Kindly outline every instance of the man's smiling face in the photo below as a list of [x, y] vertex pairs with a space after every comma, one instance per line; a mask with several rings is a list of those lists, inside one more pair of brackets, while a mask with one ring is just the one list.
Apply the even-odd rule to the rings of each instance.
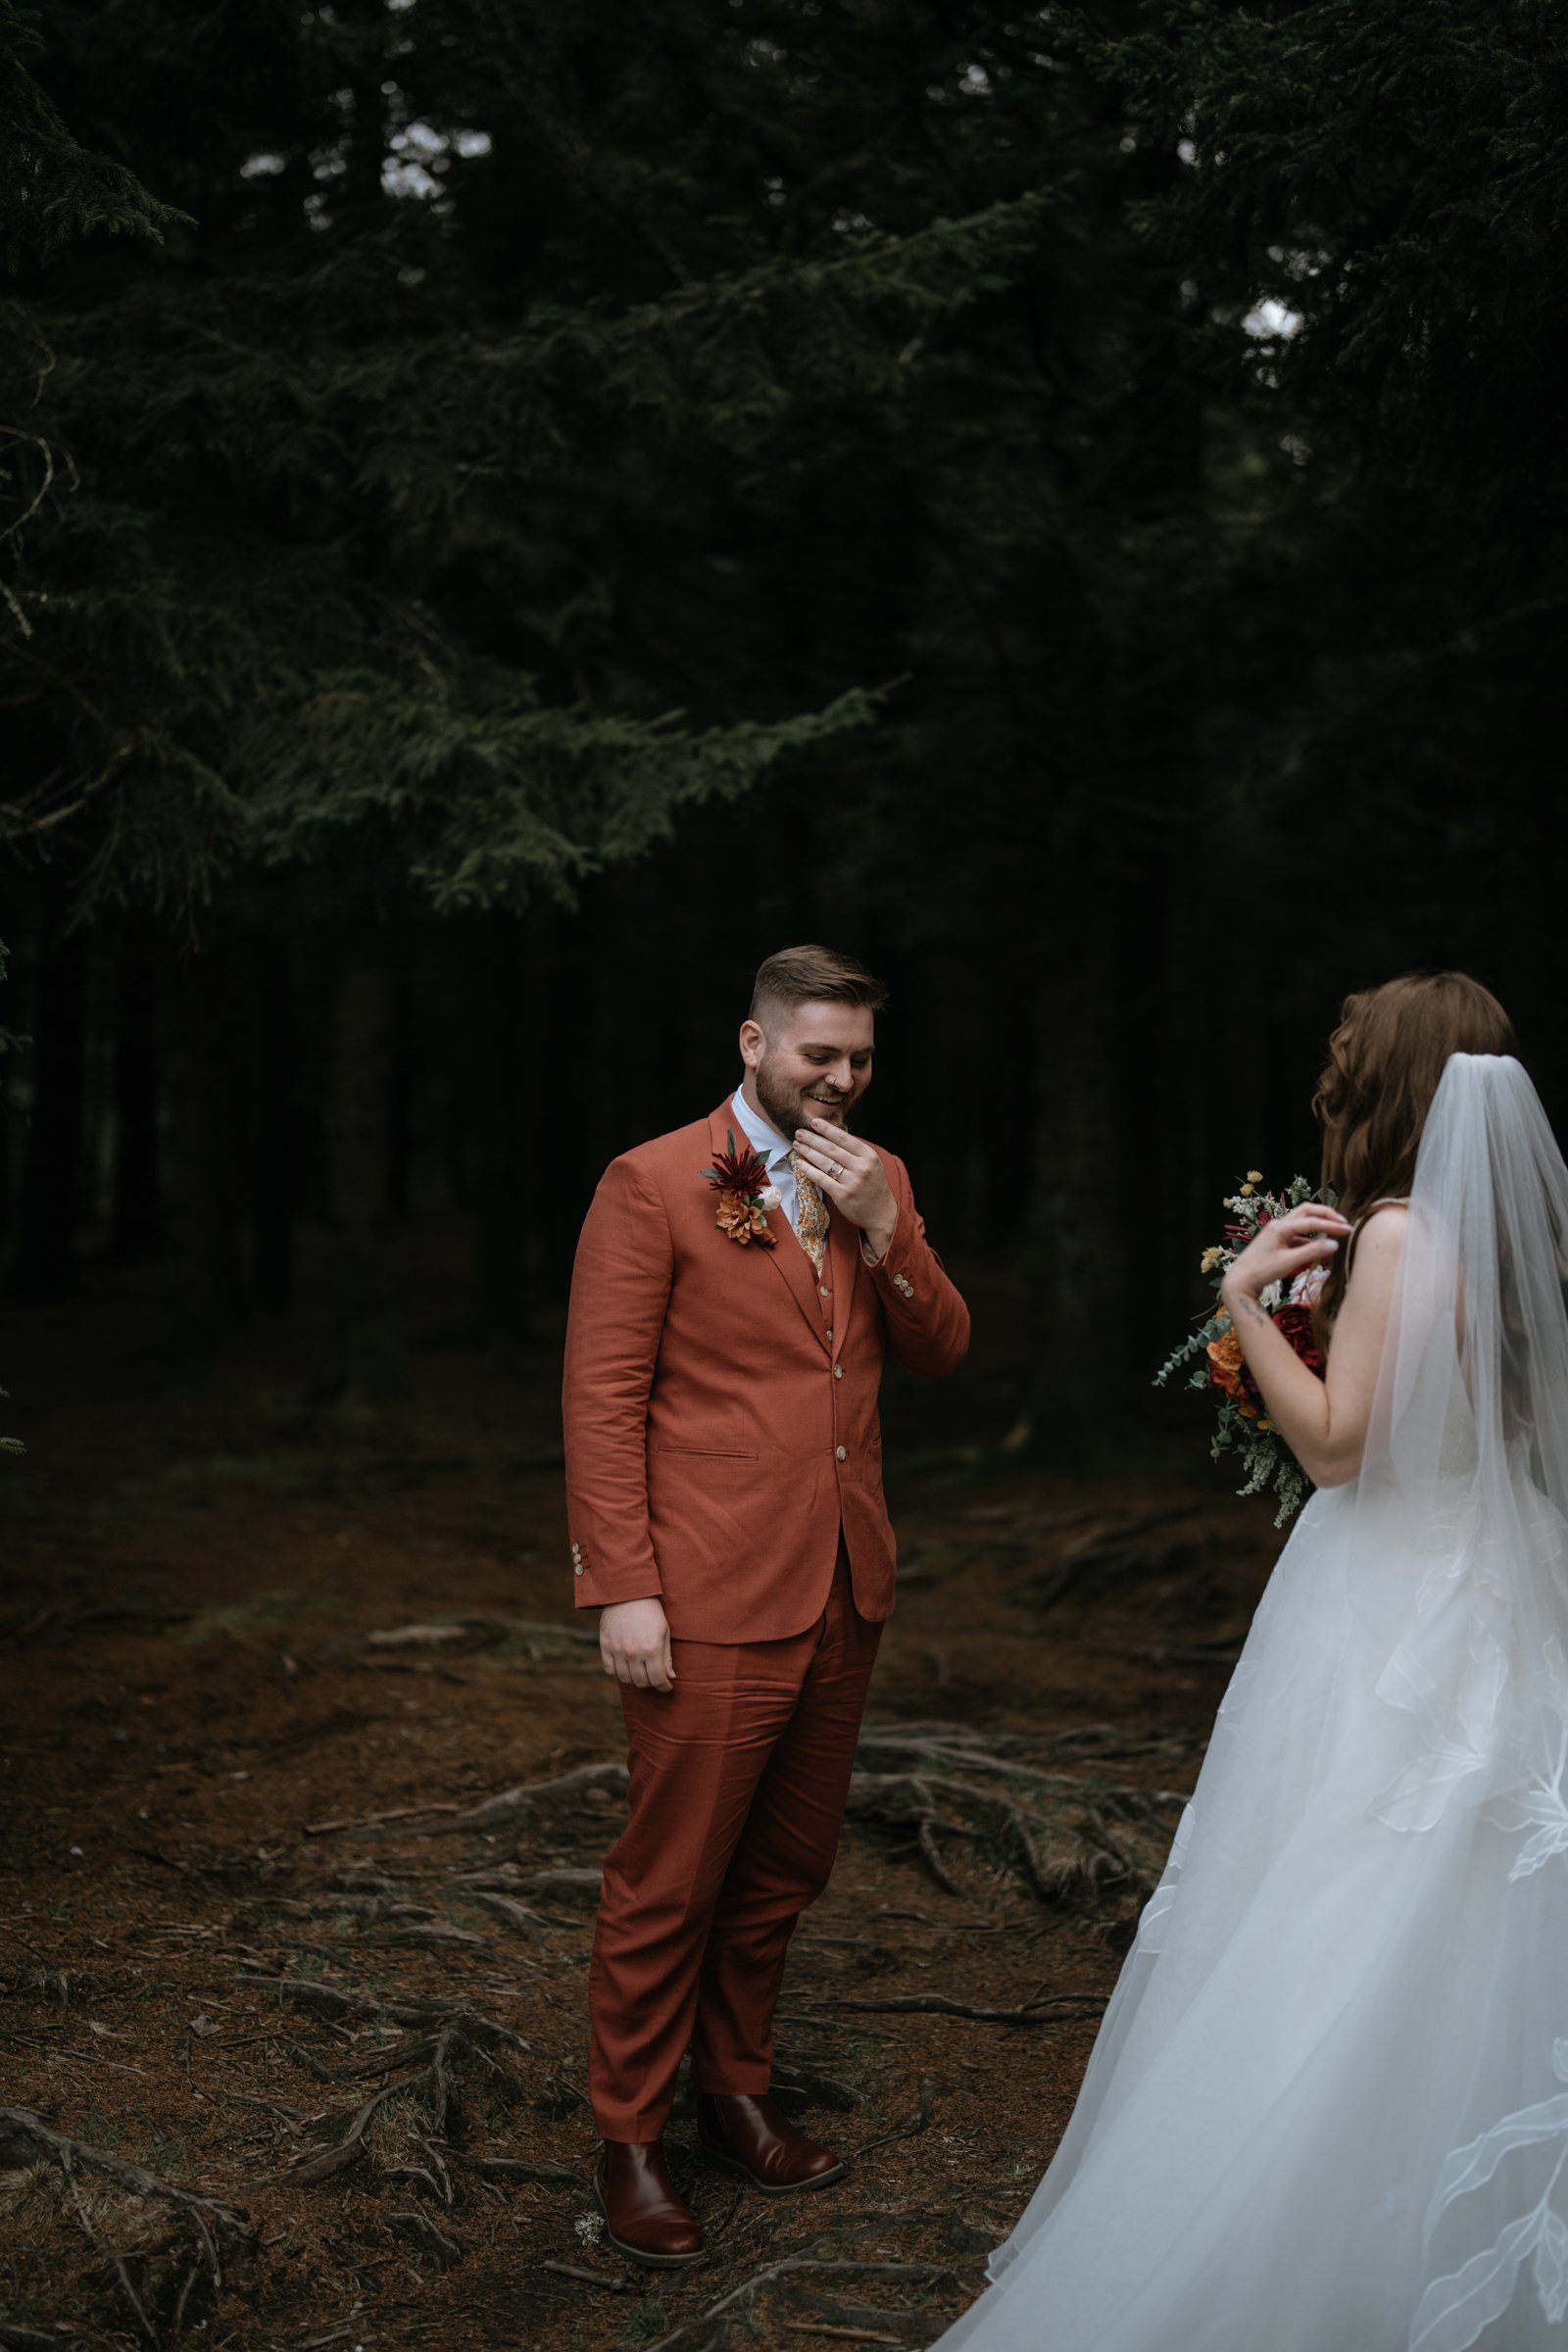
[[796, 1130], [815, 1116], [848, 1126], [850, 1111], [871, 1081], [875, 1017], [868, 1007], [828, 1000], [763, 1006], [764, 1020], [747, 1019], [740, 1032], [747, 1095], [785, 1140], [793, 1143]]

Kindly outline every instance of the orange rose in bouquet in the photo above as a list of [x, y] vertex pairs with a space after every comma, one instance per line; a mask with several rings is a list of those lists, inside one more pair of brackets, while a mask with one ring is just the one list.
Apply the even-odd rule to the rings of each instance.
[[1207, 1343], [1205, 1350], [1209, 1365], [1208, 1382], [1232, 1398], [1241, 1412], [1250, 1419], [1260, 1418], [1261, 1402], [1258, 1393], [1249, 1379], [1239, 1339], [1233, 1329], [1227, 1328], [1220, 1337]]

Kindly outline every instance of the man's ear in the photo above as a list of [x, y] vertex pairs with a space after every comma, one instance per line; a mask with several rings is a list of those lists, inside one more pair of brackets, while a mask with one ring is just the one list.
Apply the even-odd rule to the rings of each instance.
[[765, 1044], [765, 1036], [761, 1027], [755, 1019], [749, 1018], [742, 1023], [739, 1034], [740, 1049], [744, 1062], [749, 1070], [754, 1069], [760, 1064]]

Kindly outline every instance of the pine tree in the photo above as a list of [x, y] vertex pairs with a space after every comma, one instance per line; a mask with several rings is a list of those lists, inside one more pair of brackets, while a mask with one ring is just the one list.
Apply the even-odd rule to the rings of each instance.
[[[412, 874], [440, 907], [522, 905], [533, 890], [569, 896], [587, 873], [644, 851], [692, 804], [748, 793], [776, 763], [872, 720], [885, 680], [854, 678], [794, 712], [752, 678], [671, 704], [669, 663], [617, 630], [584, 629], [598, 594], [586, 575], [612, 509], [621, 530], [677, 533], [692, 471], [748, 465], [809, 415], [895, 398], [921, 343], [1009, 281], [1035, 243], [1047, 196], [1034, 188], [896, 233], [835, 235], [831, 253], [781, 254], [761, 235], [720, 237], [695, 279], [653, 228], [618, 270], [604, 245], [604, 213], [582, 234], [543, 239], [524, 273], [499, 220], [539, 209], [541, 172], [524, 117], [537, 52], [578, 36], [546, 11], [367, 7], [316, 17], [219, 9], [187, 42], [181, 13], [148, 0], [131, 12], [61, 11], [42, 60], [84, 136], [126, 147], [178, 204], [146, 198], [126, 172], [103, 175], [28, 82], [39, 176], [36, 247], [50, 260], [15, 310], [6, 412], [30, 417], [17, 443], [7, 686], [26, 715], [1, 834], [18, 848], [57, 833], [82, 845], [82, 904], [141, 893], [172, 906], [209, 896], [223, 873], [318, 857], [326, 839], [352, 835], [380, 871]], [[475, 49], [494, 20], [528, 36], [497, 78], [475, 71]], [[138, 227], [144, 243], [60, 252], [66, 220], [74, 229]], [[710, 193], [663, 167], [685, 232]], [[660, 175], [653, 157], [610, 153], [610, 173]], [[766, 189], [746, 157], [751, 200], [765, 221]], [[767, 44], [748, 40], [739, 71], [752, 73]], [[80, 190], [109, 190], [96, 217]]]

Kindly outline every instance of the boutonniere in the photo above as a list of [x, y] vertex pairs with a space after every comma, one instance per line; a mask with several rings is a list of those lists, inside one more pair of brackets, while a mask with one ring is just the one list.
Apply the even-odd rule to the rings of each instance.
[[746, 1247], [755, 1241], [769, 1249], [776, 1246], [776, 1238], [767, 1226], [766, 1211], [780, 1206], [780, 1193], [768, 1183], [766, 1163], [749, 1143], [737, 1149], [733, 1128], [728, 1128], [726, 1152], [716, 1152], [710, 1167], [700, 1172], [705, 1181], [717, 1188], [720, 1200], [714, 1225], [732, 1241]]

